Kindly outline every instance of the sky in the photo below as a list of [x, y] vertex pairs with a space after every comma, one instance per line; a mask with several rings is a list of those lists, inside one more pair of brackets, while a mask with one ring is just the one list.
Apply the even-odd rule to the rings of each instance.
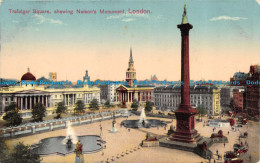
[[[116, 0], [104, 1], [65, 0], [49, 1], [2, 0], [0, 7], [1, 17], [1, 42], [0, 65], [0, 78], [20, 79], [23, 74], [27, 72], [27, 67], [38, 78], [43, 76], [48, 77], [49, 72], [57, 72], [57, 80], [68, 80], [72, 81], [81, 80], [87, 69], [92, 80], [100, 79], [105, 80], [124, 80], [130, 53], [130, 47], [132, 47], [134, 63], [138, 80], [144, 80], [155, 74], [161, 80], [169, 80], [173, 81], [180, 80], [181, 68], [181, 36], [177, 25], [181, 23], [184, 3], [186, 3], [188, 22], [194, 26], [190, 33], [190, 78], [194, 80], [221, 80], [228, 81], [236, 71], [248, 72], [250, 65], [260, 64], [260, 2], [255, 0], [184, 0], [160, 1], [150, 0], [136, 1], [130, 0], [120, 1]], [[150, 10], [151, 14], [100, 14], [99, 9], [116, 10]], [[76, 9], [85, 10], [96, 10], [98, 14], [76, 14]], [[74, 14], [55, 14], [54, 10], [73, 10]], [[29, 14], [10, 13], [9, 9], [16, 10], [30, 10]], [[33, 9], [40, 10], [49, 10], [51, 14], [33, 14]]]

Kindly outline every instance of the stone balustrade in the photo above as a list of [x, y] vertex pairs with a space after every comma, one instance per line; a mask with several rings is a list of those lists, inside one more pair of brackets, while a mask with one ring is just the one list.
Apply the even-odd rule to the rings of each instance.
[[[7, 138], [20, 137], [35, 134], [45, 132], [61, 129], [67, 128], [68, 126], [68, 121], [73, 126], [77, 125], [86, 124], [99, 121], [111, 119], [113, 118], [113, 112], [103, 112], [99, 113], [91, 114], [86, 115], [69, 117], [60, 119], [55, 119], [41, 122], [29, 123], [28, 123], [14, 127], [9, 127], [1, 129], [2, 131], [2, 135], [0, 135]], [[117, 118], [122, 116], [123, 115], [119, 111], [115, 111], [115, 117]]]

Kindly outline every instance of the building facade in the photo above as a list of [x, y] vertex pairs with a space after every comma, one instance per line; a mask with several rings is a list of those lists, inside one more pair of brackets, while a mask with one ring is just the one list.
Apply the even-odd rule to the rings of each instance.
[[113, 84], [107, 84], [105, 85], [101, 85], [99, 86], [100, 90], [100, 95], [101, 103], [103, 104], [108, 100], [111, 102], [109, 103], [114, 103], [118, 102], [115, 100], [117, 99], [116, 96], [116, 88], [119, 87]]
[[245, 89], [234, 89], [233, 92], [233, 102], [234, 112], [237, 113], [244, 113], [245, 105]]
[[150, 85], [139, 85], [134, 83], [136, 80], [136, 72], [134, 68], [134, 62], [132, 54], [132, 47], [130, 50], [130, 57], [127, 70], [126, 73], [126, 81], [129, 83], [126, 85], [121, 85], [117, 88], [116, 89], [116, 100], [118, 103], [123, 105], [123, 107], [130, 107], [130, 106], [134, 100], [136, 100], [142, 104], [146, 102], [147, 101], [154, 101], [154, 97], [153, 93], [154, 89], [154, 86]]
[[[48, 114], [52, 114], [54, 113], [58, 103], [62, 102], [68, 107], [68, 111], [71, 112], [73, 111], [75, 103], [79, 100], [82, 100], [87, 107], [91, 100], [96, 99], [100, 102], [100, 89], [96, 87], [90, 88], [86, 85], [79, 86], [63, 85], [51, 85], [45, 86], [47, 85], [27, 84], [21, 84], [17, 86], [0, 87], [0, 113], [4, 113], [4, 108], [10, 104], [11, 102], [15, 102], [23, 117], [31, 117], [31, 110], [33, 106], [37, 103], [42, 103], [46, 108]], [[36, 81], [34, 75], [28, 72], [20, 78], [24, 81]]]
[[260, 111], [260, 75], [260, 65], [252, 65], [250, 66], [249, 77], [248, 76], [247, 80], [250, 80], [250, 84], [247, 84], [246, 89], [246, 110], [247, 114], [253, 117], [259, 117]]
[[[221, 113], [220, 100], [220, 89], [214, 86], [196, 86], [192, 85], [194, 86], [190, 86], [190, 100], [191, 106], [197, 108], [195, 107], [201, 106], [206, 108], [207, 110], [208, 115], [218, 115]], [[157, 110], [168, 111], [176, 111], [181, 103], [181, 87], [178, 85], [172, 85], [168, 86], [162, 86], [154, 88], [155, 106]]]
[[231, 81], [235, 81], [235, 80], [240, 82], [240, 85], [245, 87], [245, 108], [244, 106], [243, 112], [248, 114], [249, 116], [254, 117], [258, 117], [259, 119], [260, 109], [260, 69], [260, 65], [251, 65], [250, 68], [249, 73], [237, 72], [234, 75], [230, 80]]

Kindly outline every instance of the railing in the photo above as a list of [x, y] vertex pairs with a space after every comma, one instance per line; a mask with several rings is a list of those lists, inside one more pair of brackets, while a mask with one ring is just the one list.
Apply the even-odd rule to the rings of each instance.
[[[19, 137], [34, 134], [51, 131], [59, 129], [62, 129], [67, 128], [69, 123], [73, 126], [77, 125], [86, 124], [98, 121], [106, 120], [114, 118], [113, 117], [113, 112], [103, 112], [99, 113], [91, 114], [86, 115], [69, 117], [61, 119], [57, 119], [40, 122], [30, 123], [28, 123], [14, 127], [10, 127], [4, 128], [2, 130], [2, 135], [0, 135], [0, 136], [8, 138]], [[115, 118], [121, 117], [122, 116], [120, 112], [121, 111], [115, 111]]]

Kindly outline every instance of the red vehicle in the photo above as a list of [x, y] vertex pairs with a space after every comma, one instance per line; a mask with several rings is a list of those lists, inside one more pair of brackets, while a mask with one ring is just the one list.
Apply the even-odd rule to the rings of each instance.
[[238, 159], [238, 154], [234, 153], [236, 152], [228, 151], [230, 152], [226, 152], [226, 155], [225, 153], [224, 158], [225, 162], [223, 163], [243, 163], [243, 160]]
[[243, 143], [239, 144], [234, 144], [233, 149], [234, 147], [234, 151], [236, 152], [236, 154], [246, 153], [248, 150], [244, 145]]
[[238, 121], [244, 125], [248, 123], [248, 119], [243, 117], [239, 117], [238, 120]]
[[234, 126], [235, 122], [235, 119], [231, 118], [227, 120], [229, 121], [231, 126]]

